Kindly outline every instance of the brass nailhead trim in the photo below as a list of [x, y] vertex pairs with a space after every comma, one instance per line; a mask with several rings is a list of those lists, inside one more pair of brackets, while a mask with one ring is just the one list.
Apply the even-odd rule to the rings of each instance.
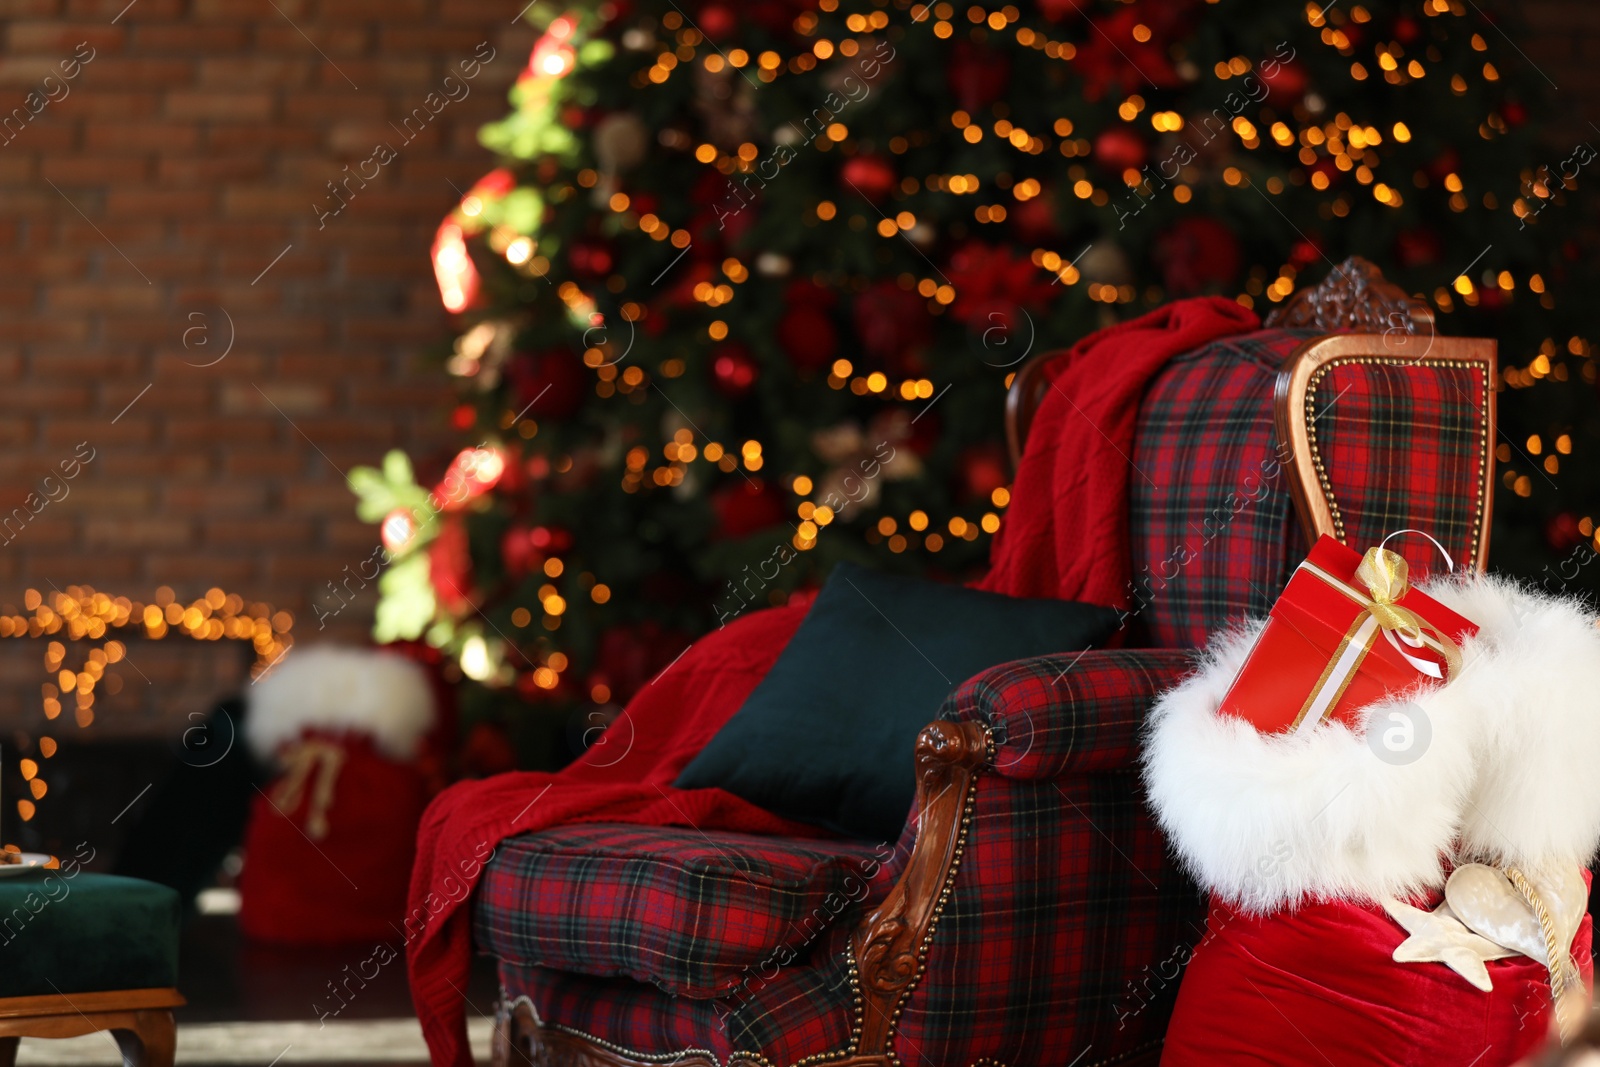
[[1483, 533], [1485, 499], [1484, 484], [1492, 472], [1492, 457], [1488, 437], [1489, 383], [1485, 365], [1481, 361], [1432, 359], [1408, 360], [1395, 357], [1363, 356], [1332, 359], [1316, 369], [1308, 381], [1305, 400], [1307, 437], [1315, 470], [1334, 524], [1335, 536], [1343, 542], [1346, 536], [1342, 514], [1333, 493], [1328, 474], [1318, 446], [1316, 424], [1316, 394], [1322, 380], [1336, 366], [1347, 364], [1425, 366], [1463, 370], [1479, 375], [1483, 382], [1482, 409], [1483, 415], [1479, 423], [1481, 476], [1475, 484], [1475, 514], [1470, 532], [1474, 558]]

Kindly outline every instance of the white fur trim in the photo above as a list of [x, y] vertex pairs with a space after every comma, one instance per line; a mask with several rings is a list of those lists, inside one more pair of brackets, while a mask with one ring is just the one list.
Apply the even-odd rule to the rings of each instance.
[[1477, 779], [1463, 807], [1460, 832], [1463, 857], [1496, 865], [1516, 864], [1528, 869], [1568, 869], [1589, 863], [1600, 840], [1600, 635], [1590, 610], [1582, 602], [1535, 592], [1502, 579], [1443, 580], [1426, 586], [1430, 596], [1480, 625], [1479, 635], [1463, 645], [1464, 665], [1460, 687], [1476, 715]]
[[420, 666], [398, 655], [375, 650], [324, 644], [296, 649], [249, 690], [245, 735], [255, 755], [269, 761], [282, 745], [299, 737], [306, 728], [368, 734], [382, 753], [401, 762], [414, 758], [421, 740], [435, 722], [434, 695]]
[[[1146, 787], [1158, 818], [1187, 869], [1206, 888], [1245, 910], [1264, 912], [1314, 899], [1344, 898], [1374, 901], [1443, 886], [1441, 855], [1453, 841], [1462, 802], [1472, 781], [1473, 753], [1464, 718], [1439, 705], [1450, 687], [1417, 700], [1432, 721], [1432, 740], [1416, 761], [1399, 766], [1380, 760], [1362, 736], [1337, 723], [1326, 723], [1300, 736], [1263, 734], [1243, 719], [1217, 714], [1221, 701], [1264, 624], [1259, 622], [1216, 639], [1199, 672], [1162, 697], [1153, 708], [1143, 759]], [[1368, 713], [1381, 715], [1408, 702], [1398, 699], [1373, 706]]]
[[[1432, 583], [1427, 591], [1446, 606], [1479, 623], [1479, 633], [1463, 642], [1464, 669], [1456, 681], [1442, 688], [1414, 690], [1363, 709], [1360, 731], [1327, 722], [1301, 737], [1261, 734], [1245, 721], [1217, 714], [1220, 704], [1263, 624], [1219, 636], [1197, 673], [1161, 698], [1152, 710], [1143, 760], [1145, 781], [1154, 811], [1186, 867], [1201, 884], [1237, 906], [1260, 913], [1314, 899], [1381, 900], [1443, 885], [1443, 858], [1461, 844], [1460, 858], [1539, 867], [1587, 862], [1600, 837], [1600, 634], [1581, 606], [1528, 592], [1503, 579], [1474, 577]], [[1416, 761], [1400, 765], [1380, 759], [1367, 742], [1367, 723], [1380, 730], [1408, 703], [1423, 710], [1432, 738]]]

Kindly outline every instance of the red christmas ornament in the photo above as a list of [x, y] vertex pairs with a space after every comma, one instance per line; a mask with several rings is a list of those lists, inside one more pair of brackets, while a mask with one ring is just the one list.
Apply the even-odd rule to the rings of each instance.
[[564, 348], [554, 348], [538, 353], [521, 353], [514, 356], [507, 367], [507, 376], [516, 391], [518, 411], [526, 410], [527, 416], [559, 420], [568, 418], [578, 410], [587, 395], [588, 379], [580, 359]]
[[1010, 73], [1010, 60], [1006, 52], [982, 47], [962, 37], [953, 45], [949, 62], [946, 67], [947, 82], [961, 108], [971, 114], [975, 114], [1000, 98], [1008, 88]]
[[1579, 544], [1588, 541], [1579, 528], [1577, 519], [1571, 512], [1562, 512], [1553, 517], [1546, 525], [1545, 534], [1547, 542], [1554, 550], [1564, 553], [1569, 552]]
[[1428, 175], [1435, 181], [1442, 181], [1449, 175], [1458, 171], [1460, 167], [1460, 156], [1453, 147], [1448, 147], [1426, 167]]
[[483, 777], [515, 770], [518, 762], [515, 750], [503, 726], [487, 721], [480, 721], [470, 729], [461, 747], [460, 760], [462, 774], [467, 777]]
[[454, 409], [451, 416], [451, 423], [454, 429], [460, 432], [465, 432], [471, 429], [476, 423], [477, 414], [473, 404], [461, 404]]
[[1297, 241], [1291, 248], [1288, 259], [1289, 264], [1300, 271], [1322, 259], [1324, 254], [1317, 240], [1315, 238]]
[[430, 581], [437, 601], [447, 612], [456, 613], [471, 607], [472, 567], [467, 533], [458, 516], [440, 516], [440, 533], [429, 546]]
[[1435, 232], [1424, 227], [1414, 227], [1402, 231], [1397, 235], [1394, 248], [1395, 259], [1404, 267], [1409, 268], [1430, 265], [1441, 261], [1443, 253], [1442, 241]]
[[1170, 296], [1181, 297], [1225, 289], [1233, 283], [1241, 269], [1243, 256], [1239, 242], [1231, 230], [1218, 220], [1205, 216], [1186, 216], [1157, 238], [1157, 258], [1162, 268], [1164, 284]]
[[806, 279], [791, 282], [786, 291], [786, 310], [777, 325], [777, 337], [780, 346], [792, 364], [802, 373], [814, 374], [831, 365], [837, 352], [838, 337], [831, 311], [836, 298], [833, 293]]
[[[1093, 20], [1093, 31], [1079, 45], [1073, 66], [1083, 80], [1083, 95], [1093, 102], [1109, 94], [1117, 97], [1125, 96], [1139, 86], [1174, 87], [1182, 82], [1171, 60], [1168, 41], [1181, 33], [1189, 4], [1122, 4], [1113, 14]], [[1135, 34], [1142, 28], [1145, 32], [1141, 41]]]
[[856, 339], [863, 352], [900, 378], [919, 373], [924, 367], [922, 351], [932, 338], [934, 321], [928, 310], [927, 299], [888, 280], [880, 280], [856, 297], [852, 308]]
[[1263, 70], [1260, 74], [1261, 80], [1267, 86], [1269, 99], [1272, 103], [1280, 106], [1291, 105], [1303, 97], [1309, 85], [1309, 78], [1304, 68], [1299, 63], [1289, 62], [1280, 64], [1269, 74]]
[[1054, 198], [1047, 192], [1017, 204], [1010, 212], [1009, 219], [1013, 231], [1021, 240], [1034, 244], [1043, 244], [1060, 237], [1060, 231], [1057, 223]]
[[944, 272], [958, 295], [949, 308], [951, 315], [978, 333], [997, 328], [1009, 331], [1009, 337], [1024, 337], [1013, 328], [1025, 328], [1017, 309], [1037, 311], [1061, 291], [1050, 274], [1039, 269], [1026, 256], [1007, 247], [985, 245], [974, 241], [963, 245], [952, 254]]
[[1096, 162], [1110, 171], [1119, 174], [1128, 169], [1138, 169], [1143, 167], [1148, 157], [1147, 147], [1142, 137], [1125, 125], [1110, 126], [1097, 135], [1093, 143], [1093, 154]]
[[529, 539], [534, 548], [547, 553], [559, 555], [570, 550], [574, 542], [572, 534], [564, 527], [552, 526], [537, 526], [529, 533]]
[[841, 179], [875, 203], [881, 202], [893, 192], [898, 180], [894, 169], [887, 160], [875, 155], [860, 155], [848, 159], [841, 168]]
[[652, 620], [634, 625], [621, 625], [610, 628], [601, 635], [596, 652], [596, 670], [590, 677], [590, 690], [597, 683], [609, 685], [612, 702], [623, 704], [678, 656], [689, 642], [681, 632], [664, 628]]
[[581, 241], [574, 244], [569, 253], [569, 261], [575, 273], [580, 277], [592, 280], [605, 277], [611, 273], [614, 265], [614, 258], [611, 250], [605, 242], [591, 241]]
[[970, 448], [964, 452], [959, 462], [962, 481], [961, 490], [968, 500], [989, 500], [995, 490], [1005, 486], [1008, 482], [1006, 457], [998, 444], [985, 444]]
[[738, 26], [738, 19], [733, 10], [720, 4], [707, 4], [701, 8], [697, 21], [699, 29], [711, 41], [722, 41], [735, 32]]
[[534, 547], [531, 538], [531, 531], [525, 527], [513, 526], [504, 533], [501, 544], [501, 557], [508, 572], [514, 577], [520, 578], [532, 572], [542, 565], [544, 554]]
[[710, 502], [717, 521], [715, 536], [719, 539], [739, 539], [782, 523], [786, 516], [782, 495], [774, 488], [759, 480], [743, 480], [724, 485], [711, 494]]
[[712, 367], [714, 383], [719, 392], [731, 399], [737, 399], [749, 391], [758, 377], [759, 367], [744, 345], [736, 343], [721, 345], [713, 354]]

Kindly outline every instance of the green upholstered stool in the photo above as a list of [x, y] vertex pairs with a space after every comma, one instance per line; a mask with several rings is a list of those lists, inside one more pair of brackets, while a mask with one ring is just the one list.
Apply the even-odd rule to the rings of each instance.
[[175, 1047], [173, 1008], [185, 1002], [176, 989], [180, 908], [178, 894], [169, 888], [140, 880], [85, 872], [72, 860], [61, 870], [38, 869], [0, 878], [0, 1067], [12, 1067], [20, 1037], [63, 1038], [109, 1029], [122, 1049], [125, 1064], [147, 1067], [172, 1067]]

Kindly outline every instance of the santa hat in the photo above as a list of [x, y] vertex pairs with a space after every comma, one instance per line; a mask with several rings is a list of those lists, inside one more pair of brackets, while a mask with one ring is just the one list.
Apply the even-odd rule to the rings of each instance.
[[[1469, 576], [1425, 582], [1423, 591], [1480, 626], [1461, 642], [1463, 665], [1459, 676], [1443, 686], [1423, 684], [1363, 709], [1352, 727], [1330, 720], [1301, 735], [1260, 733], [1245, 719], [1219, 714], [1219, 706], [1263, 624], [1253, 622], [1214, 641], [1197, 673], [1159, 700], [1151, 712], [1142, 770], [1152, 807], [1185, 867], [1207, 890], [1244, 912], [1264, 913], [1316, 900], [1376, 901], [1411, 898], [1444, 885], [1448, 859], [1557, 871], [1588, 863], [1600, 837], [1600, 633], [1582, 604], [1535, 593], [1501, 578]], [[1393, 723], [1411, 730], [1414, 748], [1399, 758], [1385, 754], [1382, 732]]]

